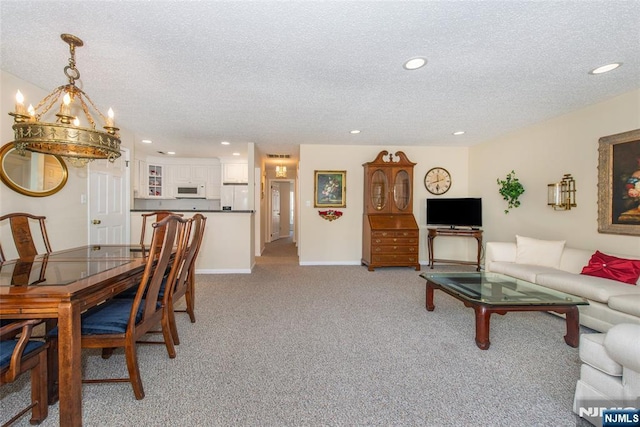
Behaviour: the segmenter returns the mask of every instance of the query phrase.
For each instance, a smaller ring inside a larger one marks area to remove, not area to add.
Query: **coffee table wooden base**
[[[434,289],[439,289],[459,300],[463,302],[466,307],[473,308],[475,313],[476,327],[476,335],[475,340],[478,347],[483,350],[487,350],[490,346],[489,334],[490,328],[490,317],[493,312],[504,316],[507,312],[526,311],[543,311],[547,312],[551,311],[566,315],[566,326],[567,332],[564,339],[567,344],[572,347],[578,347],[579,341],[579,313],[577,305],[528,305],[524,306],[518,305],[490,305],[483,303],[465,300],[434,283],[427,280],[426,289],[426,310],[431,311],[435,310],[434,299]]]

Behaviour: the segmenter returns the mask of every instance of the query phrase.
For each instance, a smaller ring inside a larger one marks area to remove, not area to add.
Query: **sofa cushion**
[[[559,269],[573,273],[578,274],[582,271],[583,267],[588,264],[589,260],[593,254],[593,250],[586,250],[574,248],[569,247],[565,246],[561,257]]]
[[[622,376],[622,366],[610,358],[605,349],[604,342],[606,334],[600,333],[592,333],[588,334],[580,334],[579,354],[581,361],[601,371],[613,376]]]
[[[499,273],[534,283],[538,274],[558,272],[558,270],[554,268],[537,265],[519,264],[511,262],[491,262],[491,272]]]
[[[585,298],[591,300],[606,304],[611,296],[631,294],[640,294],[640,287],[635,287],[613,280],[590,276],[570,273],[561,271],[550,273],[542,273],[537,275],[535,282],[540,285],[548,287],[556,290]]]
[[[562,253],[565,245],[565,241],[552,241],[542,240],[516,235],[516,263],[523,264],[537,265],[555,268],[559,267]]]
[[[611,296],[608,301],[608,307],[615,310],[635,316],[640,317],[640,294],[631,294],[629,295],[621,295]]]
[[[630,284],[634,286],[640,277],[640,260],[635,260],[617,257],[605,254],[597,250],[592,256],[587,265],[582,269],[581,274],[589,275],[593,276],[606,278]]]

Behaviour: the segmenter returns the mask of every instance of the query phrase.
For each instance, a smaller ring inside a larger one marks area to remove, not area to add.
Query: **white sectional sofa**
[[[583,267],[587,265],[595,251],[566,247],[563,242],[550,242],[517,236],[516,242],[488,242],[486,245],[484,271],[504,274],[563,292],[582,297],[588,300],[589,306],[579,306],[581,324],[596,331],[605,332],[615,325],[623,323],[640,324],[640,278],[635,285],[604,278],[581,274]],[[640,259],[639,255],[622,255],[610,254],[629,259]]]

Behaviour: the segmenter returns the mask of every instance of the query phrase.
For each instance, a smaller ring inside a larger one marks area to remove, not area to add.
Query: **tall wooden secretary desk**
[[[363,164],[364,170],[364,200],[362,264],[368,266],[369,272],[378,267],[405,266],[414,267],[416,271],[420,271],[419,256],[419,230],[413,214],[413,171],[415,163],[411,162],[401,150],[393,154],[385,150],[380,152],[374,161]]]

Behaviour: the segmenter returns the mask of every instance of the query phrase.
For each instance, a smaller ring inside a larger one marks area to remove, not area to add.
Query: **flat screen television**
[[[426,217],[428,225],[440,226],[444,226],[452,228],[459,227],[467,227],[476,228],[482,226],[482,198],[428,198],[426,201]]]

